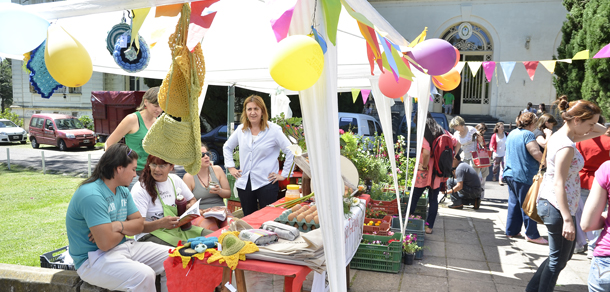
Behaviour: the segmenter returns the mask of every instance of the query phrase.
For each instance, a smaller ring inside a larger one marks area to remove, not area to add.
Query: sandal
[[[434,231],[430,228],[426,226],[425,229],[425,233],[428,234],[432,234],[433,232]]]

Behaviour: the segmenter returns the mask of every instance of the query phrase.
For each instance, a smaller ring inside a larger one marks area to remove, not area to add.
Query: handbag
[[[540,189],[541,184],[542,186],[543,176],[542,171],[543,163],[541,163],[539,167],[539,171],[533,178],[533,182],[522,204],[522,208],[525,214],[531,219],[537,222],[537,223],[544,224],[543,220],[540,217],[537,212],[537,205]],[[547,148],[545,147],[541,161],[545,161]]]
[[[479,143],[476,143],[476,151],[471,152],[473,160],[474,163],[476,168],[484,168],[488,167],[492,165],[492,159],[493,151],[480,146]]]

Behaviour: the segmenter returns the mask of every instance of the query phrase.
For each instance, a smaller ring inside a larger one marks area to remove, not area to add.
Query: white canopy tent
[[[341,196],[343,189],[340,171],[337,97],[337,91],[350,91],[356,88],[371,88],[371,69],[367,59],[366,42],[361,35],[356,21],[343,9],[340,18],[337,36],[337,47],[333,46],[326,34],[322,5],[319,1],[298,0],[289,34],[309,34],[312,18],[315,12],[316,27],[326,40],[328,46],[322,78],[311,88],[299,92],[312,173],[315,178],[313,187],[318,203],[323,235],[331,291],[345,291],[345,267],[344,232],[342,224],[332,224],[343,220]],[[205,85],[233,85],[254,90],[275,94],[279,87],[270,76],[268,66],[270,59],[274,54],[277,42],[271,28],[265,2],[251,0],[221,0],[216,5],[217,14],[211,27],[201,44],[206,62]],[[183,0],[77,0],[29,5],[27,7],[50,21],[55,21],[85,46],[92,58],[94,71],[100,72],[163,79],[166,75],[171,63],[171,56],[167,42],[169,35],[174,32],[177,17],[154,18],[154,9],[150,12],[139,33],[151,45],[151,33],[166,28],[151,51],[151,61],[146,69],[132,75],[117,66],[106,48],[106,35],[112,26],[119,23],[125,10],[188,2]],[[386,37],[399,46],[405,46],[409,43],[365,0],[344,0],[356,11],[362,14],[380,30],[387,33]],[[382,126],[385,133],[392,133],[389,117],[389,102],[384,102],[383,106],[386,117],[382,117]],[[373,90],[377,100],[384,98],[374,83]],[[429,87],[429,78],[424,85],[416,86],[423,95],[423,86]],[[20,56],[0,55],[15,59],[24,59]],[[393,147],[393,143],[387,143],[388,147]],[[422,127],[417,133],[424,133]],[[395,166],[392,170],[396,178]],[[420,136],[417,144],[421,146]],[[204,96],[199,102],[203,104]],[[424,124],[420,122],[418,128]]]

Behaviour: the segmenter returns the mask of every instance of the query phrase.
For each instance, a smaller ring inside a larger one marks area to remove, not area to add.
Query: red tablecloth
[[[190,264],[186,269],[182,269],[182,264],[174,258],[168,258],[164,263],[167,279],[167,284],[169,291],[183,292],[192,291],[213,291],[222,281],[222,269],[227,265],[218,263],[208,264],[197,259],[193,259],[194,263]],[[303,266],[284,264],[250,259],[245,261],[240,261],[238,265],[239,269],[285,276],[285,291],[299,291],[306,276],[311,270],[308,266]],[[274,220],[286,209],[280,208],[266,207],[243,218],[248,223],[254,228],[259,228],[264,222]],[[208,237],[218,237],[228,226],[209,235]],[[360,198],[365,200],[367,204],[370,200],[370,195],[361,195]],[[283,198],[277,202],[283,201]]]

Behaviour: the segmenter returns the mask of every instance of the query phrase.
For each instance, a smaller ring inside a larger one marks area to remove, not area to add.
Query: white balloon
[[[49,22],[43,18],[33,13],[29,12],[22,5],[10,3],[0,3],[0,32],[0,53],[17,55],[26,53],[36,48],[46,39]]]

